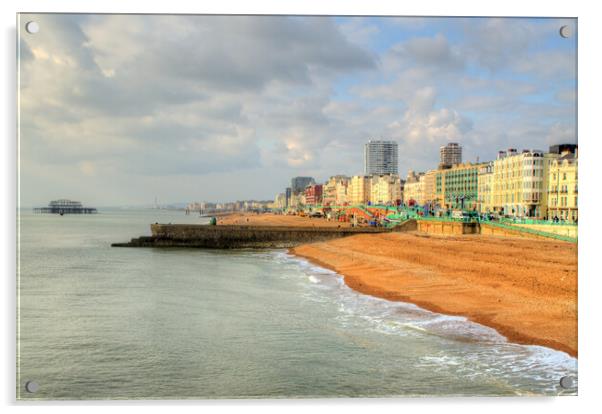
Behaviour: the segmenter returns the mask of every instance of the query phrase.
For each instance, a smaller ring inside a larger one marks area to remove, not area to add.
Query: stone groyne
[[[113,243],[112,247],[184,247],[225,249],[234,248],[290,248],[302,244],[329,240],[359,234],[389,232],[393,230],[383,228],[363,227],[350,228],[322,227],[257,226],[221,225],[157,224],[151,224],[151,236],[142,236],[125,243]]]

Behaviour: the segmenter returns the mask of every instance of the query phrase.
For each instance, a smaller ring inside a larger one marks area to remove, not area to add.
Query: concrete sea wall
[[[392,229],[395,232],[399,232],[414,231],[418,229],[418,225],[416,220],[414,219],[409,219],[396,226]]]
[[[565,225],[543,224],[514,224],[514,226],[519,227],[550,233],[557,234],[562,236],[566,236],[575,238],[578,237],[578,225]]]
[[[550,240],[550,238],[543,235],[540,235],[523,231],[518,227],[515,229],[503,228],[491,225],[484,223],[480,223],[480,234],[484,235],[488,235],[510,237],[518,237],[536,239]]]
[[[113,247],[189,247],[226,249],[231,248],[288,248],[302,244],[328,240],[359,234],[390,232],[390,229],[378,228],[291,227],[274,226],[200,225],[168,224],[151,224],[151,236],[143,236],[126,243],[113,243]]]
[[[435,234],[448,235],[479,234],[479,227],[478,223],[470,223],[447,221],[443,221],[417,220],[417,230],[423,232]]]
[[[524,231],[528,230],[517,226],[513,228],[509,226],[498,226],[486,223],[466,222],[440,221],[430,220],[417,220],[417,230],[426,233],[444,235],[454,235],[477,234],[493,236],[529,238],[536,239],[545,239],[549,240],[554,237],[554,233],[547,234],[543,233],[537,234],[533,232]]]

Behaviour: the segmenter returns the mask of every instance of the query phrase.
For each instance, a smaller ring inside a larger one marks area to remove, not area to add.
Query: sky
[[[156,197],[160,203],[254,199],[270,199],[290,185],[291,176],[313,176],[320,182],[335,174],[355,175],[363,173],[363,144],[372,138],[398,141],[400,174],[437,168],[440,146],[453,141],[463,145],[465,162],[493,160],[500,149],[510,148],[547,150],[548,145],[577,142],[576,121],[577,21],[572,19],[374,17],[101,15],[21,14],[19,44],[19,154],[21,206],[41,206],[56,198],[70,198],[91,206],[152,205]],[[28,21],[36,21],[41,29],[33,35],[21,30]],[[558,34],[562,25],[571,27],[572,37],[564,38]]]

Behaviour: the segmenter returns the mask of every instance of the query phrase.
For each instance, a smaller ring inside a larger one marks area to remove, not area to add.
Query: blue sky
[[[285,188],[293,175],[311,175],[322,181],[335,174],[361,174],[363,143],[372,138],[394,139],[400,144],[400,172],[436,168],[439,146],[452,141],[463,144],[465,161],[492,159],[498,150],[509,147],[543,149],[560,142],[575,142],[576,20],[520,18],[266,17],[91,15],[21,15],[20,26],[33,19],[40,23],[40,32],[34,35],[20,31],[21,197],[23,206],[45,204],[49,199],[67,197],[98,205],[150,204],[153,200],[178,201],[268,199]],[[562,24],[571,27],[573,36],[563,39],[558,33]]]

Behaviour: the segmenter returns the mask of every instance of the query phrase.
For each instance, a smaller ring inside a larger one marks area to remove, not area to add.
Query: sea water
[[[178,211],[107,209],[96,215],[41,215],[22,210],[19,218],[20,226],[18,292],[17,397],[21,399],[162,399],[239,398],[534,395],[576,394],[576,389],[564,390],[558,385],[561,376],[577,376],[577,360],[562,352],[543,347],[512,344],[494,330],[461,318],[432,313],[408,303],[394,302],[363,295],[348,288],[340,275],[288,254],[286,250],[216,250],[165,248],[114,248],[110,244],[150,233],[149,223],[203,223],[208,220]],[[31,380],[40,386],[36,393],[26,392],[24,385]]]

